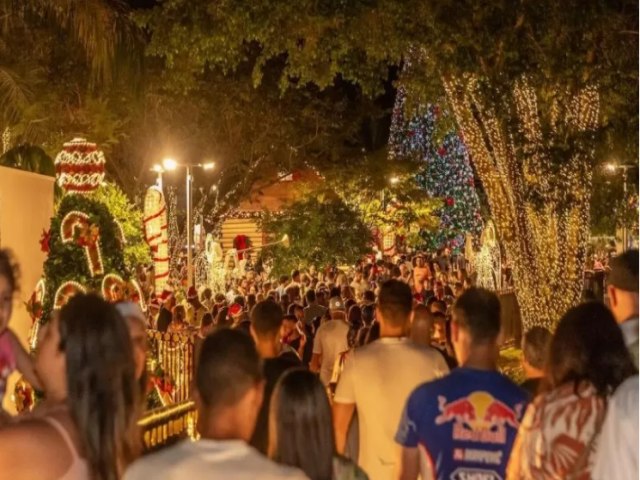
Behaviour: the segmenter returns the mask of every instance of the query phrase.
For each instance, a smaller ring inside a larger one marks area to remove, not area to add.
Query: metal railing
[[[197,417],[194,403],[191,400],[191,389],[193,380],[195,356],[195,346],[197,339],[195,333],[165,333],[154,330],[148,330],[150,371],[153,373],[157,366],[161,367],[164,377],[161,382],[170,381],[173,387],[172,393],[158,392],[162,402],[162,407],[147,411],[138,423],[142,433],[145,452],[150,452],[171,444],[179,440],[187,438],[195,439],[197,437],[196,426]]]
[[[147,412],[138,423],[141,430],[145,452],[148,453],[159,449],[186,438],[197,439],[197,434],[196,430],[197,414],[194,403],[190,401],[186,401],[175,405],[171,405]]]
[[[151,354],[150,356],[156,359],[167,377],[173,382],[174,388],[171,396],[171,403],[177,404],[183,402],[191,400],[191,388],[193,380],[196,335],[191,333],[164,333],[154,330],[148,330],[149,347]]]

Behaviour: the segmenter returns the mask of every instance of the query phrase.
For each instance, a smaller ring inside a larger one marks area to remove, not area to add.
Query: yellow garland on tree
[[[525,326],[541,325],[553,328],[565,311],[580,301],[588,235],[593,147],[574,148],[571,157],[552,171],[551,145],[562,142],[567,133],[574,135],[590,134],[598,126],[599,96],[595,86],[585,87],[570,95],[568,91],[558,91],[550,110],[551,134],[543,134],[537,96],[528,79],[523,77],[513,85],[511,92],[505,92],[504,101],[512,100],[517,128],[501,122],[491,104],[483,97],[477,76],[467,75],[460,78],[443,78],[447,96],[472,157],[478,175],[486,192],[494,221],[512,267],[515,289]],[[531,192],[536,192],[539,200],[537,204],[530,199]]]

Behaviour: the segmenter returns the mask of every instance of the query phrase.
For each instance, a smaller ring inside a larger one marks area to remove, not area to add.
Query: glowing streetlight
[[[162,163],[162,165],[166,171],[172,171],[176,170],[178,166],[178,162],[175,160],[171,158],[165,158]]]
[[[610,162],[610,163],[605,164],[605,169],[610,173],[614,173],[617,169],[618,168],[616,164]]]
[[[153,170],[158,172],[161,187],[162,176],[163,171],[174,171],[180,168],[186,168],[186,208],[187,212],[186,219],[187,245],[187,281],[188,287],[192,286],[193,274],[192,229],[192,184],[193,180],[192,169],[195,167],[201,168],[206,171],[214,170],[215,166],[215,162],[208,162],[196,164],[182,164],[171,158],[166,158],[162,161],[162,165],[154,165]],[[217,191],[216,196],[216,203],[217,201]]]

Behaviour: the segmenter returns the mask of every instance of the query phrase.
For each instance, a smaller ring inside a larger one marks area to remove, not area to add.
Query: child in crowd
[[[32,359],[20,342],[12,330],[8,328],[13,308],[14,295],[18,289],[18,267],[13,261],[10,253],[6,250],[0,250],[0,402],[5,396],[8,378],[15,369],[23,375],[25,380],[36,389],[41,389],[41,383],[36,374],[33,364]],[[10,419],[9,415],[0,408],[0,423],[4,423]]]

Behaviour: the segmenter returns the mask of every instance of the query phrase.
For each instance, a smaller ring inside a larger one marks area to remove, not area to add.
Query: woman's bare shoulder
[[[17,480],[30,478],[51,479],[58,478],[64,474],[71,464],[71,454],[56,429],[43,420],[35,418],[28,418],[6,426],[0,429],[0,470],[4,473],[12,472],[6,477]]]

